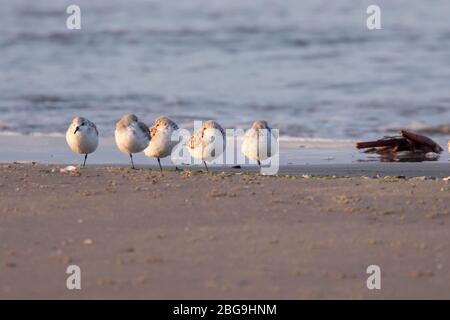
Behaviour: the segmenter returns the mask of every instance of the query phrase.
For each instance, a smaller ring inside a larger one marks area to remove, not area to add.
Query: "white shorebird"
[[[251,128],[245,133],[244,138],[241,149],[244,155],[253,160],[256,160],[260,167],[261,165],[260,161],[268,159],[272,156],[271,141],[272,136],[271,129],[266,121],[259,120],[254,122]]]
[[[115,138],[116,144],[120,151],[129,154],[131,161],[132,168],[135,169],[134,165],[133,158],[132,154],[142,152],[148,146],[150,139],[150,135],[148,127],[143,123],[138,121],[138,117],[133,114],[124,115],[119,122],[116,123]]]
[[[85,154],[83,165],[84,168],[88,154],[94,152],[98,145],[98,131],[95,124],[85,118],[81,117],[77,117],[73,119],[73,120],[66,133],[66,140],[71,150],[77,153],[81,154]]]
[[[211,161],[215,159],[222,154],[225,149],[226,144],[225,137],[225,132],[223,128],[216,122],[212,120],[207,120],[209,121],[204,122],[202,126],[198,131],[193,133],[190,139],[187,144],[188,149],[191,156],[197,159],[202,160],[204,164],[207,171],[209,170],[205,161]]]
[[[172,141],[172,134],[178,129],[178,125],[173,121],[167,117],[163,116],[159,116],[155,121],[152,127],[150,127],[150,133],[151,139],[148,147],[144,150],[144,154],[149,157],[157,158],[160,170],[162,170],[160,159],[171,155],[172,150],[178,143],[178,141]]]

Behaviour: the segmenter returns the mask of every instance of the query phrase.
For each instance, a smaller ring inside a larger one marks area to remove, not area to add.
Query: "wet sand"
[[[4,164],[0,166],[0,298],[53,298],[62,299],[85,298],[179,298],[183,299],[230,298],[310,299],[409,298],[450,298],[450,183],[441,179],[409,178],[374,178],[353,177],[345,178],[297,176],[259,176],[251,173],[184,171],[180,172],[166,171],[163,176],[157,171],[148,169],[132,170],[122,167],[92,166],[75,174],[61,173],[58,165]],[[366,285],[366,267],[373,264],[380,265],[382,275],[381,290],[367,290]],[[66,287],[66,267],[72,263],[81,267],[81,290],[69,291]]]
[[[379,170],[387,170],[385,174],[402,174],[401,170],[408,168],[409,175],[416,175],[415,170],[419,170],[423,176],[429,174],[423,171],[431,170],[430,175],[440,174],[435,168],[439,170],[447,168],[447,176],[450,175],[450,154],[446,151],[441,154],[438,161],[430,161],[419,163],[400,163],[396,166],[392,166],[391,163],[380,163],[379,156],[362,152],[355,148],[355,141],[345,140],[317,139],[282,139],[280,141],[280,151],[279,162],[281,174],[297,174],[300,169],[312,170],[316,173],[323,173],[333,175],[360,175],[364,174],[360,169],[367,169],[374,174]],[[24,162],[36,161],[40,163],[55,164],[72,164],[77,165],[82,163],[84,156],[73,153],[69,148],[63,136],[23,136],[19,135],[5,136],[0,135],[0,163],[5,163],[17,161]],[[88,157],[88,164],[105,165],[129,165],[129,157],[117,149],[113,136],[101,136],[98,149]],[[133,155],[135,163],[140,166],[157,166],[156,160],[147,158],[143,153]],[[169,157],[162,159],[163,166],[174,166]],[[240,146],[238,141],[233,152],[240,154]],[[243,163],[235,163],[228,165],[248,165],[248,159]],[[441,140],[436,140],[444,147],[448,142]],[[222,168],[223,164],[215,165]]]

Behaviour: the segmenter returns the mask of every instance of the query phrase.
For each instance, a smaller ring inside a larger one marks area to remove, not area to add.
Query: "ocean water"
[[[318,0],[163,0],[158,1],[82,0],[60,1],[0,0],[0,134],[62,135],[73,117],[81,114],[97,123],[102,136],[111,136],[116,121],[125,113],[134,113],[148,123],[161,114],[169,115],[183,127],[192,128],[193,120],[216,119],[225,127],[248,128],[255,119],[265,119],[285,137],[352,140],[374,138],[393,133],[398,128],[418,129],[443,139],[450,129],[450,0],[382,0],[372,1],[354,0],[340,1]],[[382,30],[369,31],[366,26],[366,7],[375,2],[381,7]],[[76,3],[81,7],[81,30],[66,29],[66,6]]]

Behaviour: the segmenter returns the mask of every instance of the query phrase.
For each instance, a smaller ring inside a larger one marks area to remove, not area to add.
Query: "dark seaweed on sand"
[[[431,158],[425,156],[431,152],[437,154],[441,153],[443,149],[440,145],[428,137],[409,131],[401,130],[399,136],[388,136],[378,140],[372,141],[356,142],[356,148],[361,149],[365,149],[365,153],[375,153],[381,155],[383,161],[412,161],[435,160],[435,157]]]

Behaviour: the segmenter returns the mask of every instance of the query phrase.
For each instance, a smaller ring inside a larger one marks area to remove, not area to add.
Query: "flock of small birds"
[[[116,124],[115,133],[115,141],[119,150],[129,155],[131,162],[131,166],[134,170],[133,154],[143,152],[146,156],[157,159],[160,170],[162,170],[160,159],[170,156],[174,147],[180,142],[172,140],[172,134],[179,129],[178,125],[166,116],[159,116],[150,128],[133,114],[123,116]],[[224,152],[226,143],[222,143],[223,148],[219,149],[214,142],[216,134],[220,134],[225,142],[225,130],[215,121],[209,120],[204,122],[201,128],[192,134],[186,145],[191,157],[202,161],[208,171],[207,161],[211,161],[218,157]],[[85,166],[88,154],[92,153],[97,149],[99,133],[95,124],[84,117],[75,117],[66,133],[66,140],[71,150],[79,154],[84,154],[83,168]],[[271,130],[266,121],[259,120],[254,122],[251,128],[246,132],[242,146],[242,151],[244,155],[261,165],[260,161],[271,157],[270,143],[261,144],[259,140],[263,137],[267,138],[267,133]],[[265,150],[260,150],[264,146]]]

